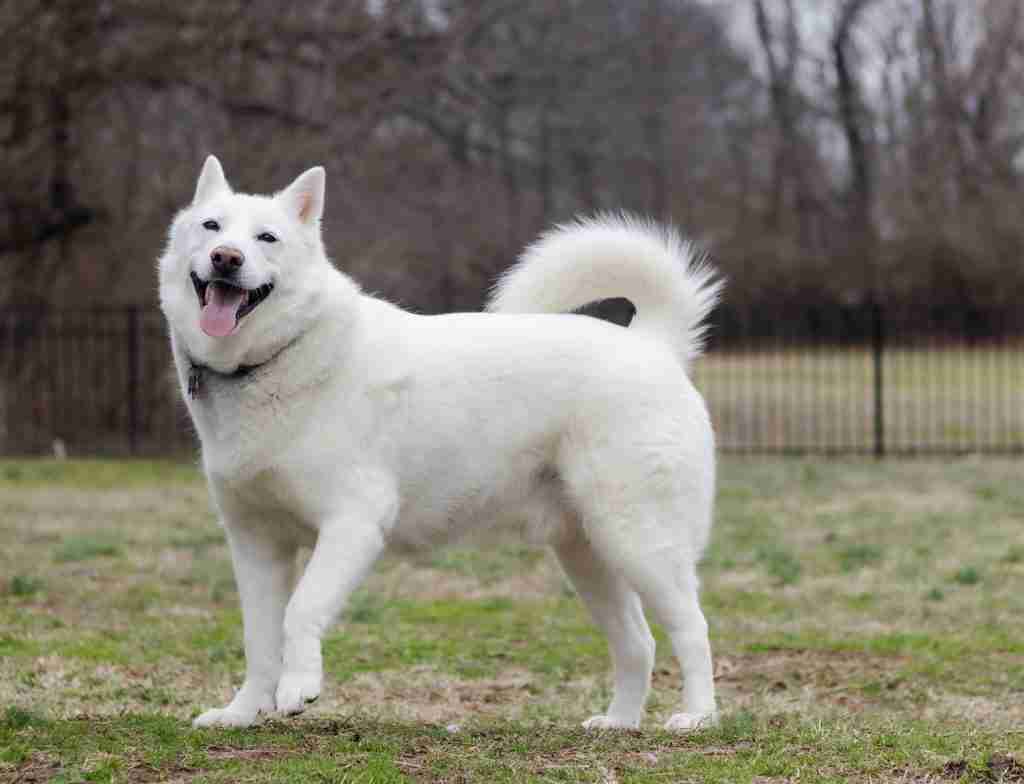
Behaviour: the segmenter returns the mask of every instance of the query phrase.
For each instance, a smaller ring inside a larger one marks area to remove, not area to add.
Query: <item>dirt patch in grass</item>
[[[210,746],[205,749],[206,756],[212,759],[219,760],[261,760],[272,759],[294,754],[294,750],[269,747],[265,748],[237,748],[226,746]]]
[[[731,710],[748,710],[771,713],[792,712],[811,714],[840,711],[857,713],[884,703],[889,704],[905,699],[907,709],[913,710],[906,680],[899,674],[906,663],[904,657],[884,657],[858,653],[822,650],[795,650],[721,656],[716,660],[716,682],[721,697]],[[673,671],[669,680],[679,676]]]
[[[548,689],[541,679],[524,670],[506,670],[491,678],[465,679],[452,676],[429,667],[418,667],[410,670],[360,674],[346,683],[330,685],[315,706],[312,715],[360,715],[444,725],[461,722],[468,718],[503,717],[510,719],[521,718],[526,705]]]
[[[932,718],[956,717],[963,721],[978,725],[995,727],[1004,726],[1009,730],[1024,727],[1024,703],[1020,700],[1009,703],[1005,700],[981,696],[958,695],[934,692],[929,702],[923,709],[923,716]]]
[[[992,756],[986,764],[986,768],[988,773],[994,781],[1001,782],[1024,782],[1024,766],[1010,755],[997,754]]]
[[[58,775],[62,768],[61,764],[45,754],[33,754],[28,760],[16,766],[10,766],[11,778],[5,778],[5,766],[0,763],[0,781],[16,782],[20,784],[42,784],[46,782],[50,782]]]
[[[959,759],[951,760],[943,765],[938,772],[943,779],[953,781],[960,781],[966,776],[971,776],[970,780],[984,782],[994,782],[1009,784],[1019,782],[1024,782],[1024,766],[1013,757],[1005,754],[996,753],[983,763],[971,764],[967,759]]]

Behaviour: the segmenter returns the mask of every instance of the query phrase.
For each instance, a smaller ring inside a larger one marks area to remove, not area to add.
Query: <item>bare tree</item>
[[[849,205],[849,229],[852,240],[851,246],[866,272],[865,287],[871,299],[876,299],[879,290],[876,231],[872,213],[874,202],[874,174],[870,148],[872,120],[862,99],[861,88],[857,78],[852,39],[854,30],[861,16],[874,0],[845,0],[840,7],[831,40],[831,47],[837,82],[837,99],[840,121],[846,141],[851,175],[848,197]]]
[[[329,165],[330,187],[325,232],[334,259],[371,288],[423,311],[478,307],[488,284],[539,229],[582,212],[619,208],[656,215],[709,242],[732,281],[733,300],[848,299],[872,292],[907,298],[947,290],[958,296],[1012,297],[1024,284],[1012,263],[1024,250],[1020,172],[1024,142],[1024,6],[1017,0],[836,0],[827,6],[807,0],[748,0],[711,4],[697,0],[572,0],[563,4],[537,0],[330,0],[285,8],[268,0],[186,0],[171,4],[147,0],[11,0],[0,5],[0,136],[1,140],[0,273],[6,302],[151,303],[152,269],[169,218],[190,192],[196,167],[206,152],[218,152],[240,189],[271,189],[313,162]],[[745,11],[754,22],[751,52],[728,33],[729,6]],[[825,37],[807,34],[809,21],[830,25]]]

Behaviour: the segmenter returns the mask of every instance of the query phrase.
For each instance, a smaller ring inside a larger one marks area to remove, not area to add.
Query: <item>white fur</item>
[[[322,690],[321,637],[381,553],[430,547],[478,526],[514,525],[553,548],[592,615],[609,637],[615,672],[614,698],[606,713],[586,721],[589,728],[638,727],[649,688],[655,646],[642,609],[663,623],[683,667],[683,708],[666,726],[684,731],[715,719],[715,704],[707,626],[698,604],[696,566],[710,530],[714,487],[714,444],[707,411],[681,364],[697,352],[702,319],[718,291],[706,268],[693,269],[687,246],[648,224],[611,217],[564,228],[535,245],[500,287],[493,310],[568,310],[603,296],[627,296],[639,307],[635,328],[624,329],[587,316],[540,313],[418,316],[363,294],[325,256],[317,225],[323,207],[322,170],[311,170],[275,198],[233,194],[212,157],[198,182],[196,200],[175,218],[160,266],[160,293],[183,391],[193,362],[229,374],[241,365],[260,366],[239,378],[206,372],[197,398],[185,398],[201,440],[203,465],[230,545],[242,606],[247,669],[245,681],[230,705],[201,714],[195,724],[245,726],[271,711],[298,713]],[[199,329],[199,304],[188,273],[209,274],[209,251],[226,240],[245,252],[246,287],[272,282],[275,290],[225,338],[210,338]],[[291,570],[297,546],[313,544],[313,555],[293,591]],[[267,247],[253,239],[269,226],[281,240]],[[210,217],[221,221],[220,233],[201,228]]]
[[[593,301],[615,297],[626,297],[637,307],[637,315],[629,327],[635,331],[649,332],[672,345],[684,364],[700,354],[703,346],[704,322],[718,300],[722,284],[705,257],[673,229],[627,215],[608,215],[567,224],[547,233],[524,251],[520,263],[504,274],[494,291],[489,310],[502,313],[566,312]]]

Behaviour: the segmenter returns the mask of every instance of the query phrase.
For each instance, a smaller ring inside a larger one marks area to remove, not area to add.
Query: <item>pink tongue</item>
[[[228,335],[234,330],[237,319],[237,312],[242,303],[244,296],[244,290],[216,283],[210,283],[207,290],[207,304],[201,309],[200,326],[205,333],[212,337],[223,337]]]

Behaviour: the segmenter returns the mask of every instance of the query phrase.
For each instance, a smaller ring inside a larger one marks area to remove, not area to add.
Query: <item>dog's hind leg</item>
[[[654,660],[655,644],[642,610],[639,598],[627,582],[599,558],[585,538],[577,533],[556,544],[554,549],[565,572],[596,623],[607,635],[614,668],[614,689],[612,702],[605,714],[595,716],[584,722],[584,727],[591,729],[616,728],[638,728],[648,694]]]
[[[665,629],[681,667],[683,678],[683,696],[682,711],[671,716],[665,725],[668,730],[686,731],[713,724],[717,721],[712,662],[707,623],[698,602],[698,582],[693,562],[682,562],[677,553],[662,552],[648,553],[644,558],[628,558],[624,565],[626,577],[640,595],[645,605]]]
[[[696,566],[710,528],[713,487],[713,466],[697,451],[689,454],[675,445],[686,442],[665,427],[671,450],[662,441],[642,441],[627,461],[627,448],[576,450],[559,468],[572,504],[579,509],[583,532],[600,561],[612,565],[640,599],[644,608],[665,628],[681,667],[684,687],[682,709],[668,720],[667,729],[683,731],[716,722],[716,713],[712,666],[707,624],[699,605]],[[605,443],[630,445],[629,437],[610,438]],[[656,442],[658,450],[646,446]]]

